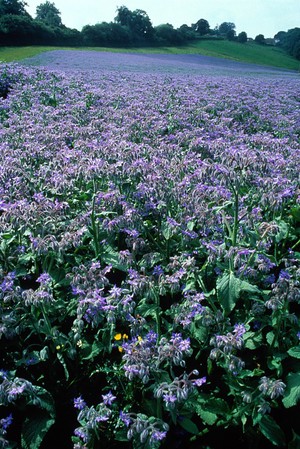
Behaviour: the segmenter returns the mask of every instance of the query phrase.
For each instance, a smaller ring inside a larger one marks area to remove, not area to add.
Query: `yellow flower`
[[[123,334],[123,339],[128,339],[129,338],[127,334]]]
[[[122,346],[119,346],[118,349],[119,352],[123,352],[123,350]]]
[[[58,346],[57,344],[56,349],[58,352],[61,348],[61,346],[59,345]]]
[[[121,333],[117,333],[114,337],[114,340],[118,341],[122,339],[122,334]]]

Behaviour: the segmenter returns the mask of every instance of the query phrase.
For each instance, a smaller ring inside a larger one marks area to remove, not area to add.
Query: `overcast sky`
[[[262,34],[266,37],[272,37],[279,31],[286,31],[291,28],[300,27],[300,0],[126,0],[122,1],[106,0],[50,0],[58,8],[61,13],[62,22],[69,27],[81,30],[83,26],[88,24],[93,25],[104,21],[109,22],[115,18],[117,7],[124,5],[131,10],[140,9],[146,11],[154,26],[164,23],[170,23],[176,28],[183,24],[191,25],[201,18],[206,19],[212,28],[226,21],[235,23],[237,33],[245,30],[249,37],[254,37],[258,34]],[[35,18],[36,6],[47,0],[26,0],[28,12]]]

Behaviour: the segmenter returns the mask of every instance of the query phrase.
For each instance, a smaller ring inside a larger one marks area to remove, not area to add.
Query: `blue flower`
[[[74,407],[79,410],[81,410],[85,408],[86,407],[86,403],[80,395],[79,397],[74,399]]]
[[[105,395],[102,395],[103,401],[105,405],[112,405],[113,401],[117,398],[111,393],[113,392],[109,391],[110,392]]]

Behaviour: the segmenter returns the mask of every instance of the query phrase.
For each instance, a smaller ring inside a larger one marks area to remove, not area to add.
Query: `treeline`
[[[290,55],[299,60],[300,60],[300,28],[296,27],[298,28],[291,29],[286,32],[282,31],[278,32],[275,36],[275,40],[278,46],[279,46],[286,50]]]
[[[177,28],[168,23],[157,26],[153,26],[147,13],[139,9],[132,11],[125,6],[118,7],[115,19],[111,22],[103,22],[84,26],[81,31],[68,28],[62,23],[60,11],[56,7],[54,3],[47,1],[37,6],[35,19],[31,17],[25,9],[26,5],[25,0],[0,0],[0,45],[40,45],[75,46],[127,47],[150,46],[176,46],[183,45],[200,38],[213,39],[226,39],[243,43],[248,41],[247,33],[243,31],[237,34],[235,30],[235,24],[230,22],[224,22],[212,29],[207,20],[202,18],[190,25],[184,24]],[[293,56],[300,59],[300,27],[285,32],[280,30],[274,37],[273,43],[280,46]],[[253,39],[256,43],[262,45],[267,44],[270,40],[259,34]]]

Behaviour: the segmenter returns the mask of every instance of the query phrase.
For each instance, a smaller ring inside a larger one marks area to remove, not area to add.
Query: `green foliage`
[[[280,427],[272,417],[264,415],[261,419],[259,423],[259,426],[262,433],[270,442],[279,447],[285,447],[286,443],[284,434],[281,428]]]
[[[51,427],[55,421],[54,417],[49,416],[49,414],[43,411],[37,411],[26,418],[23,427],[21,435],[21,441],[22,449],[38,449],[40,446],[46,434]]]
[[[210,30],[210,26],[207,20],[205,19],[199,19],[196,23],[192,25],[192,28],[198,35],[203,36],[209,34]]]
[[[62,24],[60,15],[60,11],[56,8],[55,4],[48,1],[45,1],[47,2],[41,4],[36,7],[36,20],[37,20],[43,23],[48,26],[53,27],[60,27]]]
[[[263,34],[259,34],[254,38],[256,39],[254,39],[257,44],[264,45],[265,43],[265,38]]]
[[[67,77],[43,70],[21,71],[22,77],[11,77],[19,69],[6,67],[1,76],[17,91],[2,100],[8,107],[8,117],[18,123],[23,116],[39,117],[38,138],[28,153],[28,129],[4,128],[3,132],[9,139],[8,163],[3,154],[9,181],[13,168],[16,182],[15,198],[11,193],[11,181],[3,186],[10,201],[1,201],[0,278],[1,358],[5,370],[0,370],[1,411],[19,413],[21,449],[37,449],[42,446],[51,427],[60,423],[54,408],[61,415],[75,403],[78,424],[73,439],[74,445],[94,449],[99,446],[107,448],[114,442],[132,440],[132,446],[143,449],[158,448],[169,428],[205,446],[212,434],[231,428],[254,447],[260,437],[278,447],[298,445],[298,438],[281,418],[285,412],[290,419],[299,401],[299,325],[297,318],[299,303],[298,262],[299,212],[292,154],[285,143],[291,138],[290,126],[283,125],[278,139],[267,117],[236,103],[236,98],[218,96],[219,78],[209,79],[201,91],[209,101],[200,100],[196,110],[191,101],[192,78],[187,91],[185,78],[178,84],[167,78],[153,82],[154,120],[143,114],[147,104],[144,86],[134,87],[124,95],[124,72],[119,90],[106,91],[115,79],[110,73],[92,83],[81,77]],[[257,145],[265,135],[289,156],[282,158],[283,186],[276,179],[277,207],[270,207],[267,195],[273,194],[273,175],[282,168],[275,164],[272,170],[274,148],[266,149]],[[220,130],[224,126],[223,139],[208,140],[206,149],[194,136],[195,125],[199,132]],[[132,96],[141,90],[143,95],[138,117],[132,115]],[[111,128],[115,133],[111,145],[105,148],[105,130]],[[27,203],[18,209],[20,180]],[[284,104],[285,115],[294,117],[294,111],[287,100]],[[232,133],[243,128],[242,142]],[[258,99],[256,78],[251,99]],[[120,128],[126,116],[131,118],[126,127]],[[198,102],[199,77],[194,86]],[[12,168],[11,155],[16,156],[17,164]],[[58,128],[57,141],[50,140]],[[257,174],[248,168],[251,160]],[[294,102],[294,90],[287,99]],[[231,120],[224,120],[226,110]],[[174,139],[179,151],[174,152]]]
[[[159,45],[179,45],[183,43],[183,39],[180,32],[174,28],[171,24],[162,24],[154,28],[155,32],[155,38]]]
[[[287,55],[285,51],[278,47],[263,46],[259,46],[254,43],[248,42],[242,46],[239,43],[225,40],[194,40],[193,43],[179,47],[148,47],[140,48],[132,46],[130,50],[119,47],[114,48],[103,47],[99,48],[93,47],[83,47],[76,50],[105,51],[126,53],[127,51],[133,52],[151,54],[203,54],[203,55],[229,59],[267,66],[284,68],[292,70],[299,70],[299,62],[291,56]],[[57,47],[44,47],[40,46],[30,47],[16,47],[10,46],[8,47],[0,47],[0,60],[7,62],[21,60],[39,54],[43,52],[57,49]],[[90,45],[94,38],[93,27],[85,26],[83,34],[85,45]],[[75,39],[81,41],[77,33],[70,37],[71,42]],[[105,39],[99,36],[99,45],[104,45]],[[76,49],[73,47],[67,47],[61,46],[60,49]],[[67,30],[65,30],[62,35],[67,35]],[[91,29],[91,37],[88,36]]]
[[[0,0],[0,16],[5,15],[11,14],[14,15],[19,15],[28,16],[28,14],[25,9],[26,4],[27,5],[25,1],[21,0]]]
[[[247,33],[243,31],[239,33],[237,37],[237,41],[241,43],[246,43],[248,39],[247,34]]]
[[[300,398],[300,374],[299,372],[297,373],[289,373],[287,376],[287,387],[285,395],[283,399],[283,403],[286,408],[289,408],[294,406],[299,402]]]
[[[234,32],[236,27],[234,23],[230,22],[224,22],[219,25],[218,30],[219,34],[226,36],[230,32]]]
[[[280,35],[280,45],[287,50],[288,53],[299,60],[300,60],[300,28],[294,28],[289,30],[285,33]]]
[[[250,293],[254,293],[258,294],[260,292],[257,286],[252,285],[248,282],[242,280],[238,278],[230,271],[224,273],[222,277],[218,278],[217,282],[217,286],[218,298],[221,305],[225,313],[228,314],[234,309],[239,298],[242,292]]]

